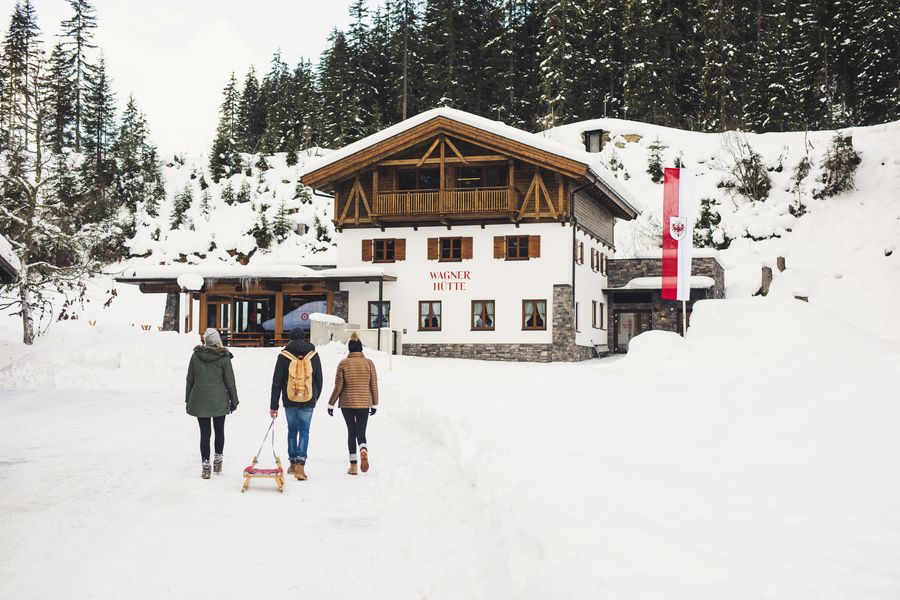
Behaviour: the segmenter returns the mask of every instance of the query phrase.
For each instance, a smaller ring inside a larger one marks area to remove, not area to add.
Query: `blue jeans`
[[[309,433],[310,425],[313,413],[313,407],[306,408],[292,407],[285,407],[284,411],[287,420],[288,428],[288,454],[291,463],[297,463],[304,464],[306,463],[309,440]]]

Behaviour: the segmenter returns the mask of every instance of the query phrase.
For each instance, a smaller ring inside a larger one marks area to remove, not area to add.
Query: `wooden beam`
[[[438,139],[442,142],[440,145],[440,171],[439,194],[439,201],[442,213],[443,211],[445,204],[445,164],[446,144],[443,143],[445,137],[442,133]]]
[[[202,340],[203,333],[207,327],[208,321],[207,293],[201,292],[199,296],[199,313],[198,326],[197,330]]]
[[[498,154],[490,154],[488,155],[476,155],[462,158],[450,156],[445,159],[445,163],[449,164],[489,162],[507,162],[510,157]],[[390,159],[380,161],[375,164],[378,166],[420,166],[420,159]],[[426,165],[439,164],[440,158],[430,158],[421,163]]]
[[[281,338],[283,331],[284,303],[284,294],[280,292],[275,295],[275,334],[276,338]]]
[[[525,213],[525,210],[529,202],[529,199],[535,190],[536,186],[536,179],[537,178],[533,177],[527,192],[523,200],[518,212],[518,219],[521,219]]]
[[[364,189],[361,184],[358,176],[357,175],[356,184],[358,187],[359,192],[359,196],[360,196],[366,209],[367,214],[370,220],[372,216],[372,212],[365,193]]]
[[[351,190],[350,194],[349,194],[343,211],[339,220],[339,224],[343,225],[348,213],[350,207],[353,201],[356,192],[355,185]]]
[[[434,141],[426,152],[416,165],[417,167],[422,165],[430,156],[434,150],[441,141],[443,136],[438,136]]]
[[[558,199],[559,213],[562,215],[566,214],[564,200],[565,195],[564,190],[565,185],[564,182],[564,177],[560,175],[557,175],[558,183]]]
[[[450,146],[451,150],[455,153],[458,158],[462,160],[463,164],[468,164],[466,159],[455,146],[452,141],[449,137],[445,137],[446,143]]]
[[[541,190],[543,191],[546,202],[550,210],[551,215],[552,215],[554,219],[558,217],[557,212],[553,204],[552,198],[544,182],[542,176],[541,178],[538,171],[537,178],[538,184]],[[537,207],[539,211],[539,207]]]

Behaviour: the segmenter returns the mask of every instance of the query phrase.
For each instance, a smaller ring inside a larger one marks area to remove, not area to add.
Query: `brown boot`
[[[362,449],[360,453],[360,470],[365,474],[369,469],[369,464],[368,453],[366,449]]]
[[[301,463],[297,463],[294,468],[294,472],[295,478],[299,481],[303,481],[308,479],[305,473],[305,465]]]
[[[288,468],[287,473],[288,475],[293,474],[295,473],[295,469],[296,465],[295,463],[291,463]]]
[[[355,463],[351,463],[349,468],[347,472],[350,475],[357,475],[358,473],[357,468],[357,464]]]
[[[223,465],[223,459],[222,455],[217,455],[213,463],[213,473],[221,473]]]
[[[211,475],[211,468],[209,463],[208,462],[204,462],[202,466],[202,470],[201,477],[204,479],[210,479]]]

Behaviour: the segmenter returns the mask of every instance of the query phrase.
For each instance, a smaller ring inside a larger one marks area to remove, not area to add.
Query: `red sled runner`
[[[284,474],[280,458],[275,454],[274,447],[274,426],[275,418],[273,418],[259,448],[257,454],[253,457],[251,465],[247,466],[244,470],[244,480],[241,492],[245,492],[248,488],[252,479],[259,478],[263,478],[274,479],[279,491],[283,493],[284,483]],[[271,433],[272,441],[272,450],[276,468],[269,469],[257,468],[258,458],[263,445]]]

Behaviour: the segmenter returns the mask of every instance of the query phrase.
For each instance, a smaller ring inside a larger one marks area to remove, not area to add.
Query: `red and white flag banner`
[[[690,300],[690,291],[693,227],[695,216],[695,207],[693,187],[693,173],[686,169],[672,168],[664,168],[664,201],[662,227],[662,298],[670,300]]]

